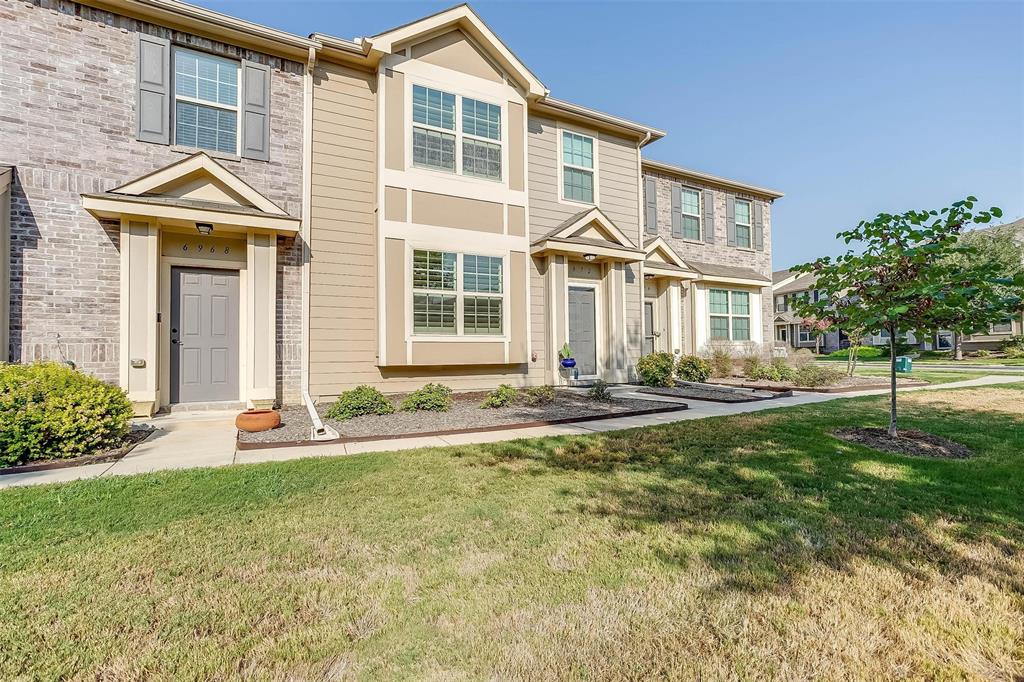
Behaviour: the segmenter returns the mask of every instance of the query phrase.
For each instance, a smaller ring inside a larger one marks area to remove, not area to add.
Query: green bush
[[[709,362],[695,355],[686,355],[679,358],[676,367],[676,373],[678,378],[684,381],[702,383],[707,381],[710,377],[712,372],[712,368]]]
[[[862,346],[858,347],[857,358],[860,360],[868,360],[880,358],[883,354],[881,348],[872,346]],[[850,348],[835,351],[825,356],[829,358],[844,359],[849,359]]]
[[[909,355],[919,349],[916,345],[912,345],[904,342],[897,342],[895,345],[896,356],[904,356]],[[886,345],[878,347],[880,352],[880,357],[889,358],[890,355],[888,343]],[[863,358],[865,356],[859,356]]]
[[[452,389],[442,384],[430,383],[407,395],[399,407],[403,411],[426,411],[445,412],[450,409],[452,401]]]
[[[641,357],[636,364],[636,369],[642,383],[647,386],[658,386],[665,387],[674,385],[673,375],[675,362],[673,355],[666,352],[656,352]]]
[[[1002,343],[1001,348],[1007,358],[1024,358],[1024,336],[1020,335],[1016,335],[1010,337]]]
[[[597,379],[588,390],[587,395],[590,399],[598,401],[608,401],[612,399],[612,395],[605,381]]]
[[[515,402],[519,394],[517,390],[512,386],[508,384],[502,384],[496,389],[488,394],[485,399],[480,405],[481,409],[487,409],[505,407]]]
[[[118,446],[129,431],[133,408],[123,390],[64,365],[51,362],[29,364],[0,364],[0,465],[10,465],[51,458],[71,458]]]
[[[395,409],[393,403],[388,399],[377,389],[366,385],[361,385],[339,395],[338,399],[329,407],[326,413],[327,417],[336,420],[345,420],[364,415],[384,415],[393,413]]]
[[[798,371],[788,365],[783,358],[774,358],[770,364],[761,364],[756,367],[753,373],[748,375],[752,379],[760,381],[782,382],[789,381],[793,381]]]
[[[550,403],[554,401],[556,396],[553,386],[543,385],[524,388],[521,393],[521,398],[524,403],[529,406],[536,406]]]
[[[975,351],[973,355],[979,358],[987,358],[992,356],[992,352],[987,349],[980,349]]]
[[[792,381],[799,387],[818,387],[834,385],[843,379],[844,373],[836,368],[817,366],[819,365],[807,365],[807,366],[796,369]]]

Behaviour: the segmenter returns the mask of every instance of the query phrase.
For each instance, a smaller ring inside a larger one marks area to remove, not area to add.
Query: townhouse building
[[[633,379],[636,359],[648,352],[698,353],[710,343],[764,343],[772,339],[771,207],[779,192],[644,158],[642,150],[665,135],[661,129],[555,98],[534,72],[465,4],[374,36],[350,40],[323,33],[295,36],[172,0],[0,0],[0,235],[4,242],[4,345],[12,362],[59,359],[124,387],[141,415],[180,404],[260,405],[329,399],[361,383],[398,393],[437,380],[459,389]],[[570,372],[560,364],[559,349],[568,342],[577,363]]]

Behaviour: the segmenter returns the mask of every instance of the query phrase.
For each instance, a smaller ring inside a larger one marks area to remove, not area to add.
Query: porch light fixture
[[[644,279],[647,280],[653,280],[655,277],[655,275],[651,273],[645,273],[644,275]]]
[[[587,253],[589,254],[584,254],[583,257],[586,262],[592,262],[596,260],[597,256],[595,254],[591,254]]]
[[[211,234],[213,230],[213,223],[202,223],[198,222],[195,224],[197,229],[200,234],[205,236]]]

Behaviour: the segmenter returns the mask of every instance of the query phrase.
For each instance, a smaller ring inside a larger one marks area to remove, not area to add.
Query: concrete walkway
[[[730,404],[687,399],[659,398],[663,402],[683,402],[691,406],[689,410],[651,415],[614,417],[585,423],[436,436],[403,438],[352,443],[236,451],[234,419],[236,412],[216,412],[176,413],[147,420],[157,431],[118,462],[0,476],[0,488],[189,468],[288,460],[310,457],[338,456],[374,452],[504,441],[525,438],[565,435],[580,435],[718,416],[732,415],[867,395],[887,394],[885,389],[841,394],[797,393],[790,397],[748,403]],[[994,385],[1024,381],[1023,376],[992,375],[974,379],[938,385],[904,388],[899,391],[936,390]],[[619,389],[616,394],[650,400],[656,396]]]

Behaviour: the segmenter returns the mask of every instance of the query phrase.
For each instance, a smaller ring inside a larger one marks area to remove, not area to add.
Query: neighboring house
[[[999,349],[1004,341],[1015,335],[1024,335],[1024,309],[1011,316],[1001,323],[991,326],[987,334],[977,334],[965,336],[962,341],[964,351],[984,350],[992,350]],[[1013,222],[979,229],[980,233],[989,234],[997,231],[1001,233],[1008,232],[1014,235],[1017,242],[1024,245],[1024,218]]]
[[[789,270],[772,272],[773,290],[774,339],[776,343],[795,349],[805,348],[827,353],[849,346],[847,335],[840,330],[827,331],[818,339],[811,328],[795,311],[795,302],[799,299],[819,301],[819,293],[815,288],[816,276],[809,273],[796,273]]]
[[[739,343],[770,341],[771,204],[780,193],[641,158],[641,148],[666,134],[655,128],[557,99],[467,5],[456,7],[366,39],[292,35],[170,0],[105,0],[94,3],[6,0],[0,13],[1,121],[0,164],[0,229],[10,214],[9,298],[9,351],[11,360],[61,359],[125,388],[141,415],[179,403],[263,404],[327,398],[362,383],[400,392],[437,380],[459,389],[566,382],[573,378],[630,381],[637,358],[655,349],[695,353],[713,339]],[[558,349],[568,341],[578,364],[572,376],[559,365]]]

